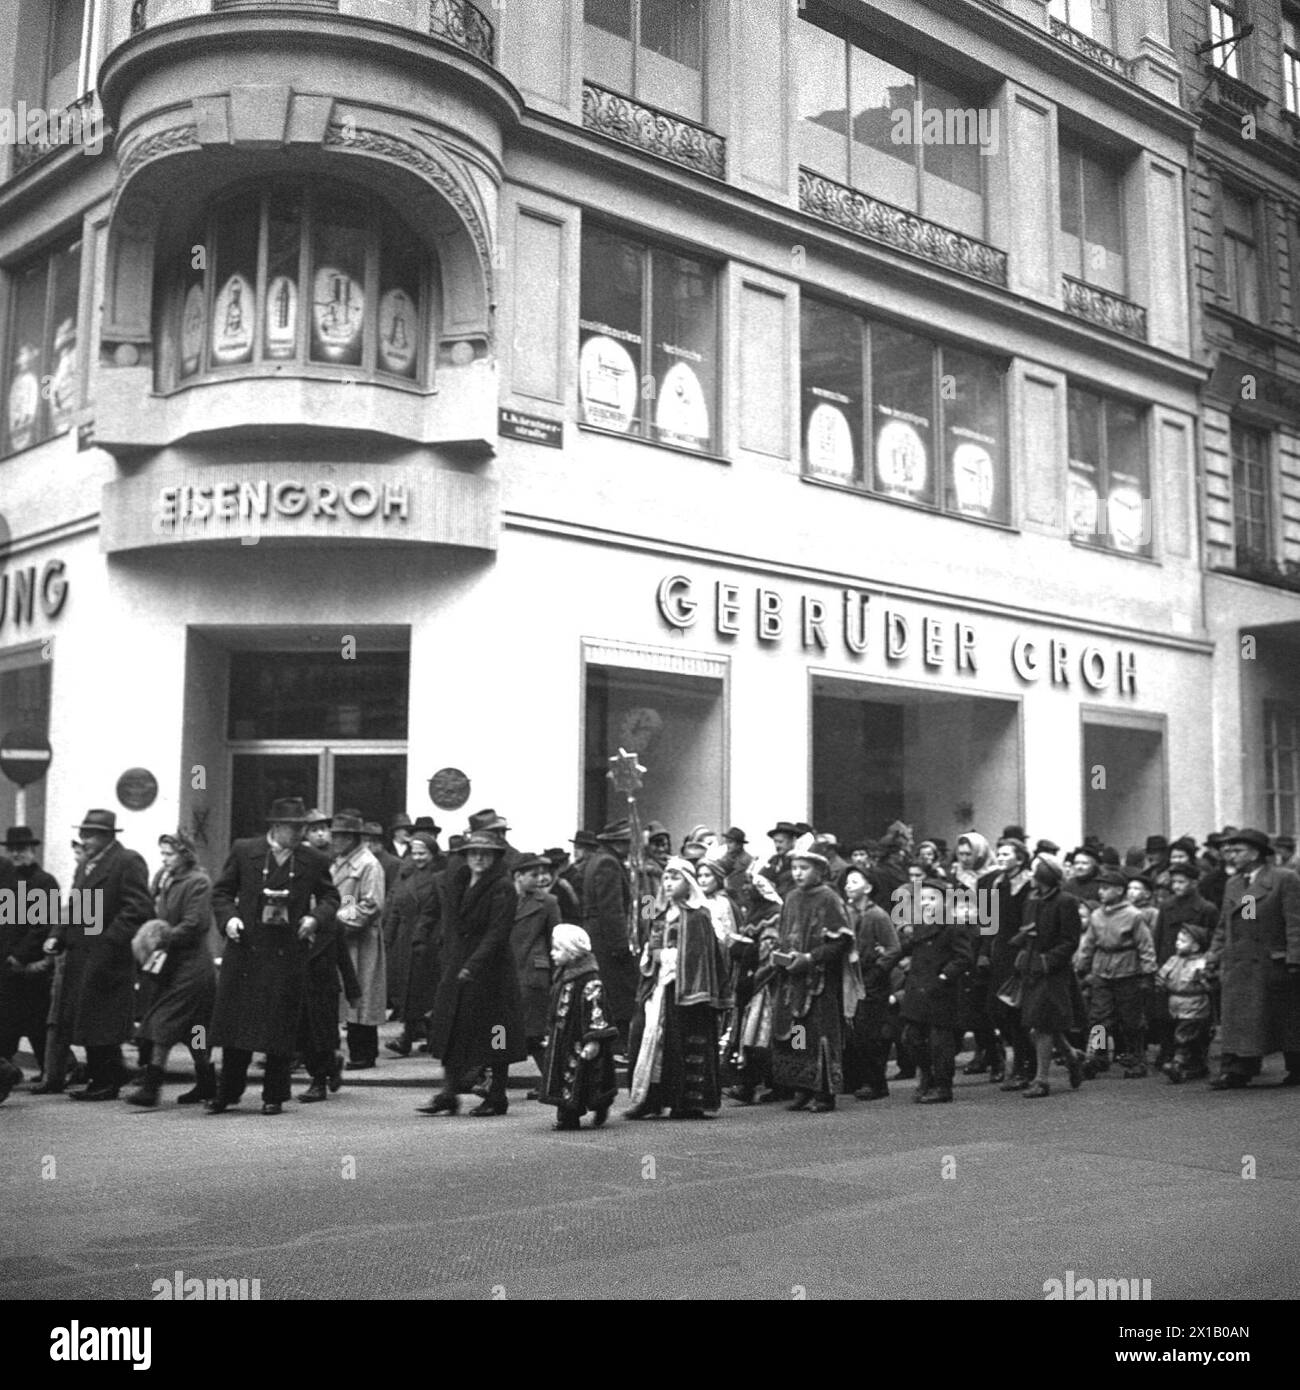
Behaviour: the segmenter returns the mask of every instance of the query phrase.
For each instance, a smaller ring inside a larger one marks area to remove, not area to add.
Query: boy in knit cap
[[[553,928],[550,953],[554,968],[539,1100],[558,1109],[555,1130],[578,1130],[581,1116],[591,1109],[595,1126],[603,1126],[617,1091],[613,1049],[619,1033],[606,1012],[603,987],[588,933],[579,926],[561,923]]]
[[[1117,1059],[1123,1065],[1125,1080],[1147,1076],[1145,1062],[1147,1001],[1157,967],[1154,946],[1144,911],[1125,900],[1126,875],[1120,870],[1108,867],[1098,874],[1100,905],[1093,909],[1075,960],[1077,972],[1090,981],[1089,1020],[1093,1033],[1089,1043],[1089,1061],[1095,1069],[1102,1051],[1095,1043],[1098,1027],[1117,1034]]]
[[[1209,932],[1197,923],[1189,921],[1178,928],[1175,953],[1161,966],[1156,978],[1156,987],[1167,994],[1167,1010],[1174,1023],[1175,1054],[1173,1059],[1164,1069],[1170,1084],[1206,1077],[1210,1072],[1206,1063],[1211,1033],[1211,1004],[1210,987],[1205,975]]]

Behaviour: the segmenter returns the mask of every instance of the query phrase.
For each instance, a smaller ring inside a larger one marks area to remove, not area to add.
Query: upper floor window
[[[6,358],[4,452],[10,454],[69,430],[77,404],[78,376],[77,334],[81,247],[80,239],[55,246],[15,267],[10,276],[9,318],[5,354]]]
[[[376,200],[320,181],[307,186],[281,185],[243,190],[217,201],[159,261],[158,389],[166,390],[206,375],[229,372],[281,374],[290,368],[340,368],[413,383],[424,383],[428,374],[433,276],[418,239]]]
[[[1239,44],[1233,37],[1241,26],[1237,11],[1237,0],[1212,0],[1210,11],[1211,42],[1219,46],[1210,50],[1211,61],[1229,76],[1240,79]]]
[[[1289,704],[1279,701],[1266,701],[1264,705],[1264,778],[1265,819],[1270,835],[1288,834],[1295,836],[1300,830],[1300,703]]]
[[[1232,312],[1255,321],[1259,316],[1259,272],[1257,222],[1257,206],[1254,200],[1225,187],[1222,191],[1222,291]]]
[[[985,230],[983,153],[996,146],[995,115],[979,96],[893,50],[888,58],[805,21],[796,24],[800,162],[809,168],[939,224],[982,238]]]
[[[701,259],[644,243],[597,227],[585,227],[582,235],[579,382],[581,418],[587,424],[704,452],[717,450],[718,341],[716,267]]]
[[[1060,150],[1060,199],[1063,265],[1066,274],[1123,295],[1126,286],[1123,228],[1122,175],[1079,145],[1063,139]]]
[[[804,296],[801,308],[801,350],[804,464],[813,475],[866,487],[881,495],[933,507],[962,515],[1007,522],[1010,518],[1006,463],[1002,365],[997,359],[939,343],[886,323],[866,320],[848,310]]]
[[[1139,406],[1072,385],[1068,391],[1069,481],[1070,530],[1075,540],[1133,554],[1150,555],[1152,528],[1150,488],[1143,413]]]
[[[704,0],[584,0],[586,74],[595,82],[697,122],[703,120],[704,26]]]
[[[1300,16],[1294,13],[1284,13],[1282,17],[1283,52],[1283,83],[1285,108],[1294,115],[1300,116]]]
[[[1269,437],[1266,432],[1242,424],[1234,420],[1231,425],[1230,438],[1234,539],[1238,567],[1253,560],[1267,562],[1272,560],[1271,489],[1269,483]]]
[[[1114,30],[1110,0],[1050,0],[1049,12],[1052,16],[1077,31],[1110,48],[1114,48]]]

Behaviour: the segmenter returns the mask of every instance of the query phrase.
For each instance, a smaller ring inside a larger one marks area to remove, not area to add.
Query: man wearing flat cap
[[[1242,829],[1225,835],[1223,847],[1234,874],[1228,882],[1219,919],[1209,950],[1206,975],[1221,982],[1221,1073],[1209,1084],[1216,1090],[1243,1088],[1260,1072],[1264,1056],[1282,1050],[1286,1067],[1285,1086],[1300,1086],[1300,875],[1272,864],[1273,850],[1268,836],[1258,829]]]

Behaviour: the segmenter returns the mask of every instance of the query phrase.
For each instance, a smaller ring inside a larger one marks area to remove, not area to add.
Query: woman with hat
[[[426,1013],[432,1004],[438,976],[437,960],[441,906],[437,883],[436,837],[425,830],[413,830],[406,845],[407,866],[385,903],[384,928],[389,996],[395,1007],[394,1018],[403,1022],[399,1040],[387,1044],[387,1049],[400,1056],[409,1056],[416,1041],[427,1033]]]
[[[431,1054],[441,1059],[444,1071],[443,1087],[419,1113],[458,1113],[460,1092],[471,1088],[485,1067],[491,1073],[487,1096],[471,1113],[476,1116],[505,1115],[508,1108],[506,1085],[509,1064],[527,1059],[518,983],[509,947],[518,897],[504,864],[508,846],[492,831],[474,830],[460,847],[464,862],[448,870],[443,883],[442,972],[430,1020],[429,1045]]]
[[[177,1043],[187,1044],[194,1062],[196,1085],[176,1099],[178,1104],[193,1104],[216,1097],[216,1074],[206,1042],[216,993],[216,970],[210,946],[212,919],[212,883],[198,863],[195,842],[181,830],[159,837],[162,865],[152,884],[156,917],[141,928],[133,944],[144,977],[156,979],[156,991],[141,1020],[140,1039],[150,1047],[149,1059],[139,1083],[123,1098],[132,1105],[156,1107],[165,1077],[168,1052]]]
[[[671,857],[663,871],[663,906],[654,921],[640,960],[642,983],[638,997],[644,1009],[644,1024],[633,1070],[631,1093],[633,1105],[624,1115],[631,1120],[659,1115],[667,1105],[672,1119],[703,1119],[721,1106],[718,1043],[718,1012],[724,1005],[725,964],[710,913],[689,860]]]

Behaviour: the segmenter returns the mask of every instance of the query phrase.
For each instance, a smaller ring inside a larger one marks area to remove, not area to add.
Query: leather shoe
[[[498,1099],[486,1097],[478,1105],[468,1112],[469,1116],[478,1117],[499,1116],[507,1114],[508,1109],[508,1100],[504,1098]]]
[[[335,1052],[327,1079],[329,1092],[335,1093],[342,1087],[343,1057],[340,1052]]]
[[[307,1090],[300,1094],[298,1098],[300,1103],[307,1103],[322,1102],[328,1099],[328,1095],[325,1083],[319,1080],[314,1080]]]
[[[809,1108],[813,1100],[812,1094],[806,1092],[797,1096],[795,1100],[790,1103],[785,1107],[787,1111],[802,1111]]]
[[[888,1097],[888,1088],[873,1088],[865,1085],[854,1092],[854,1098],[863,1101],[871,1101]]]
[[[212,1115],[216,1115],[224,1113],[231,1108],[232,1102],[227,1100],[218,1098],[204,1102],[204,1107],[205,1113]]]
[[[1050,1095],[1050,1087],[1049,1083],[1041,1081],[1035,1081],[1027,1087],[1023,1094],[1023,1098],[1041,1098]]]
[[[278,1115],[282,1113],[283,1107],[281,1103],[277,1102],[264,1102],[261,1108],[261,1113],[266,1116]]]
[[[835,1111],[835,1103],[833,1098],[829,1099],[816,1099],[809,1108],[811,1113],[826,1113]]]
[[[459,1097],[454,1094],[438,1093],[433,1098],[429,1104],[416,1108],[418,1113],[429,1115],[436,1115],[442,1113],[453,1115],[458,1114],[460,1106]]]
[[[624,1118],[632,1120],[643,1120],[658,1117],[662,1112],[662,1107],[652,1107],[643,1102],[623,1112]]]
[[[100,1084],[83,1090],[70,1093],[72,1099],[78,1101],[103,1101],[116,1100],[119,1094],[120,1086],[116,1084]]]
[[[953,1099],[952,1091],[945,1088],[936,1088],[923,1094],[918,1104],[952,1103]]]
[[[32,1085],[29,1089],[29,1093],[37,1095],[56,1094],[65,1092],[63,1084],[52,1082],[47,1080],[38,1085]]]
[[[344,1069],[348,1071],[356,1071],[368,1069],[374,1069],[377,1065],[375,1061],[354,1059],[347,1062]]]
[[[1209,1082],[1209,1089],[1220,1091],[1232,1089],[1241,1089],[1247,1087],[1250,1079],[1237,1073],[1222,1073]]]
[[[402,1057],[406,1057],[410,1055],[412,1051],[412,1042],[408,1039],[399,1039],[399,1040],[385,1044],[385,1050]]]
[[[606,1104],[596,1108],[593,1113],[593,1127],[601,1127],[606,1123],[609,1112],[610,1105]]]

